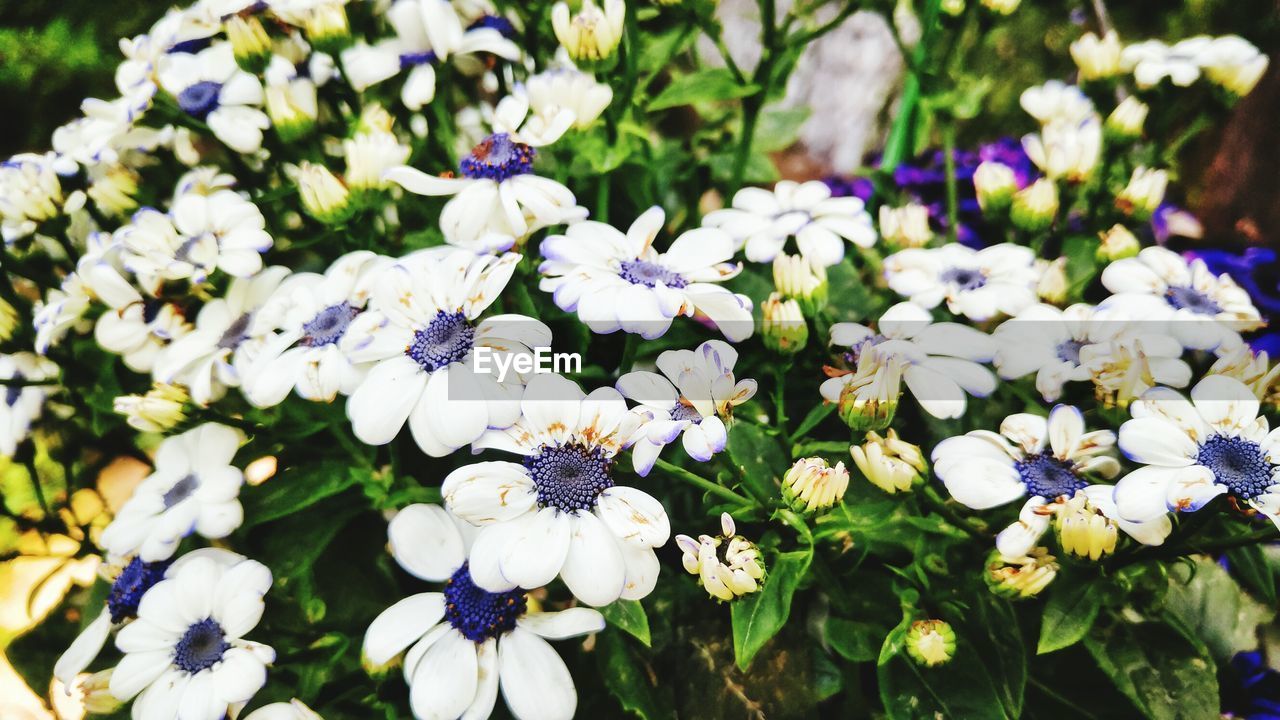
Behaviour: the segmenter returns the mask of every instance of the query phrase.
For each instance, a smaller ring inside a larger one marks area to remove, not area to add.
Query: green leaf
[[[1070,236],[1063,243],[1062,255],[1067,258],[1066,272],[1068,281],[1068,299],[1073,300],[1081,299],[1085,290],[1099,272],[1098,262],[1095,254],[1100,241],[1095,237],[1087,236]]]
[[[1044,612],[1036,654],[1045,654],[1068,647],[1082,640],[1089,632],[1098,614],[1101,598],[1096,579],[1081,577],[1079,582],[1055,583],[1052,587]]]
[[[1266,604],[1274,607],[1278,603],[1275,573],[1268,561],[1262,545],[1250,545],[1230,550],[1227,555],[1233,575],[1241,581],[1246,588],[1254,593]]]
[[[1119,622],[1106,629],[1095,627],[1085,639],[1084,644],[1100,668],[1146,717],[1156,720],[1171,720],[1218,717],[1219,707],[1218,684],[1213,663],[1170,627],[1161,623],[1149,622],[1136,625]]]
[[[801,128],[812,112],[809,107],[777,108],[766,110],[760,115],[753,139],[753,149],[762,152],[774,152],[783,150],[794,144],[798,139]]]
[[[803,440],[806,434],[812,430],[836,410],[836,405],[832,403],[823,402],[814,406],[806,415],[791,435],[799,441]]]
[[[653,680],[657,677],[653,670],[634,648],[630,647],[623,637],[616,633],[601,633],[598,637],[598,661],[603,684],[617,699],[624,710],[636,717],[646,720],[661,720],[675,717],[669,697],[660,693],[660,689]]]
[[[957,627],[957,654],[945,664],[930,668],[920,666],[905,653],[904,644],[910,625],[908,617],[885,638],[877,671],[881,700],[887,717],[893,720],[915,720],[919,718],[954,718],[1003,720],[1017,716],[1008,713],[987,669],[989,658],[980,653]]]
[[[870,623],[855,621],[834,617],[829,617],[825,627],[825,637],[828,645],[843,658],[852,662],[868,662],[877,659],[881,646],[882,629]]]
[[[753,84],[739,85],[729,70],[725,68],[714,68],[684,75],[675,79],[649,103],[647,110],[654,111],[702,102],[731,100],[747,97],[760,91],[760,86]]]
[[[779,492],[777,481],[785,472],[790,465],[789,457],[773,436],[766,434],[760,427],[744,421],[738,421],[729,433],[727,449],[730,458],[740,471],[744,487],[759,500],[768,501],[777,497]]]
[[[645,610],[641,602],[633,600],[619,600],[599,609],[601,613],[609,624],[616,626],[634,637],[647,647],[651,646],[651,636],[648,618]]]
[[[247,528],[292,514],[343,491],[355,484],[362,474],[368,474],[368,469],[349,467],[333,462],[326,462],[292,467],[260,486],[242,489],[240,499],[244,507],[245,527]]]
[[[739,598],[732,603],[731,612],[735,658],[739,668],[745,672],[760,649],[781,630],[788,620],[793,595],[808,569],[812,556],[812,548],[778,554],[769,565],[768,572],[763,588],[758,592]]]
[[[1257,625],[1271,618],[1275,613],[1248,596],[1225,569],[1210,559],[1202,557],[1188,563],[1182,563],[1169,568],[1169,588],[1159,609],[1166,620],[1183,634],[1190,642],[1204,645],[1216,660],[1225,661],[1238,652],[1256,648]]]

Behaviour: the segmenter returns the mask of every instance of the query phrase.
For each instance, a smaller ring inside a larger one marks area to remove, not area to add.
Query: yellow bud
[[[797,301],[805,315],[814,315],[819,312],[826,306],[828,298],[828,287],[825,267],[807,260],[804,256],[781,253],[775,257],[773,264],[773,275],[775,288],[780,295]]]
[[[1135,256],[1139,253],[1141,246],[1140,241],[1124,225],[1116,224],[1110,229],[1100,234],[1101,241],[1096,254],[1099,260],[1112,261]]]
[[[913,203],[897,208],[881,207],[879,212],[880,232],[885,240],[900,247],[920,247],[932,240],[934,234],[929,224],[928,210],[923,205]]]
[[[259,18],[254,15],[233,15],[224,21],[224,28],[237,63],[246,71],[252,73],[260,73],[266,66],[271,54],[271,40]]]
[[[985,569],[985,578],[990,589],[997,594],[1015,599],[1034,597],[1044,590],[1055,578],[1059,567],[1054,557],[1043,547],[1033,549],[1027,556],[1020,558],[1003,558],[997,551],[992,553]]]
[[[592,0],[584,0],[578,14],[571,16],[567,2],[559,2],[552,8],[552,23],[555,34],[561,45],[573,60],[595,62],[607,59],[613,55],[621,40],[625,18],[626,7],[623,0],[605,0],[603,10]]]
[[[761,333],[764,344],[773,351],[785,355],[792,355],[803,349],[808,339],[808,327],[799,305],[795,300],[783,299],[780,294],[775,292],[761,304],[762,320]]]
[[[1089,503],[1084,492],[1077,491],[1076,495],[1061,505],[1057,512],[1056,527],[1061,548],[1064,552],[1078,557],[1096,561],[1114,551],[1118,536],[1117,528],[1114,522],[1102,515],[1100,511]]]
[[[1147,221],[1163,201],[1168,183],[1167,171],[1159,169],[1151,169],[1139,166],[1135,169],[1128,184],[1115,200],[1117,208],[1141,221]]]
[[[350,200],[350,194],[346,186],[324,166],[304,161],[299,168],[296,180],[304,210],[315,219],[326,224],[340,224],[349,218],[355,209]]]
[[[1053,223],[1059,208],[1058,190],[1055,182],[1047,178],[1041,178],[1026,188],[1015,193],[1012,205],[1011,218],[1015,226],[1030,232],[1038,232],[1049,228]]]
[[[144,395],[130,395],[116,397],[113,404],[114,412],[127,416],[127,423],[132,427],[142,432],[162,433],[170,430],[185,419],[184,408],[188,400],[188,393],[182,386],[157,383]]]
[[[999,213],[1008,208],[1017,189],[1016,175],[1010,167],[1002,163],[991,161],[981,163],[974,172],[973,181],[979,205],[984,213]]]
[[[848,488],[849,474],[842,462],[832,467],[823,458],[811,457],[796,461],[784,475],[782,483],[782,493],[784,501],[798,512],[812,513],[829,509],[842,501],[844,495]]]
[[[1066,270],[1066,257],[1060,257],[1052,261],[1037,259],[1040,272],[1040,279],[1037,284],[1037,293],[1040,298],[1049,303],[1059,304],[1065,301],[1069,285]]]
[[[915,486],[923,483],[928,467],[921,450],[917,445],[901,440],[894,429],[889,429],[884,437],[873,431],[867,432],[863,446],[852,445],[850,451],[853,461],[864,477],[885,492],[892,494],[908,491]]]
[[[982,4],[994,13],[1005,16],[1011,15],[1017,9],[1020,4],[1021,0],[982,0]]]
[[[1138,138],[1143,134],[1145,122],[1149,112],[1149,107],[1134,96],[1130,96],[1118,104],[1105,121],[1105,129],[1110,137],[1117,140],[1130,140]]]
[[[755,544],[737,534],[731,517],[726,513],[721,516],[722,534],[716,537],[703,535],[696,539],[686,535],[677,535],[675,540],[682,553],[682,563],[687,572],[699,577],[701,585],[712,597],[722,601],[730,601],[747,594],[758,592],[761,588],[766,576],[763,556]]]
[[[918,663],[927,667],[933,667],[948,662],[955,654],[957,643],[955,632],[946,621],[931,619],[914,622],[906,638],[906,648],[909,655]]]
[[[1070,45],[1070,53],[1079,70],[1079,78],[1081,82],[1110,78],[1121,73],[1121,55],[1122,47],[1118,37],[1114,30],[1110,30],[1101,38],[1091,32],[1085,34]]]

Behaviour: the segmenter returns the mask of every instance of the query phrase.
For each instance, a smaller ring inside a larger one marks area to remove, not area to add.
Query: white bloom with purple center
[[[264,101],[263,87],[257,77],[240,69],[237,63],[230,42],[217,42],[197,53],[169,53],[160,58],[158,75],[161,86],[174,97],[180,109],[195,119],[206,123],[214,135],[231,149],[241,153],[255,153],[261,148],[264,130],[270,126],[270,120],[261,107]]]
[[[665,215],[661,207],[653,207],[638,217],[625,234],[606,223],[588,221],[572,224],[564,234],[545,237],[540,247],[544,260],[539,269],[544,276],[539,288],[552,293],[555,304],[567,312],[574,312],[593,332],[605,334],[620,330],[651,339],[663,336],[676,316],[702,316],[710,320],[731,342],[741,342],[754,332],[750,299],[717,285],[738,275],[742,264],[730,262],[734,253],[733,239],[725,232],[712,228],[699,228],[682,233],[664,253],[652,246],[659,231],[663,228]]]
[[[383,176],[412,193],[431,196],[452,196],[441,212],[440,227],[448,244],[481,252],[503,252],[541,228],[577,221],[587,216],[585,209],[577,205],[573,193],[559,182],[533,174],[533,163],[537,148],[554,142],[573,124],[576,115],[570,110],[562,109],[551,119],[529,118],[529,100],[523,93],[517,93],[503,99],[494,111],[493,132],[478,143],[459,165],[460,177],[433,176],[408,166],[394,167]]]
[[[273,266],[250,278],[237,278],[229,285],[225,298],[216,298],[206,303],[196,316],[194,329],[163,348],[154,363],[152,373],[155,381],[166,384],[181,384],[188,388],[193,401],[203,406],[221,398],[229,387],[239,387],[245,368],[251,363],[262,344],[265,331],[253,322],[255,315],[289,274],[288,268]]]
[[[1264,323],[1248,294],[1226,274],[1215,277],[1200,258],[1189,262],[1179,254],[1161,247],[1147,247],[1135,257],[1122,259],[1109,264],[1102,273],[1102,284],[1114,294],[1099,306],[1125,318],[1151,324],[1152,330],[1169,334],[1189,349],[1207,350],[1238,345],[1241,341],[1239,334],[1261,327]]]
[[[166,280],[190,280],[194,283],[203,283],[216,268],[234,277],[247,277],[260,271],[263,266],[261,254],[272,248],[273,238],[265,231],[265,219],[256,205],[230,190],[222,189],[206,194],[191,192],[178,195],[167,215],[153,208],[143,208],[133,215],[131,223],[116,231],[115,237],[123,246],[122,260],[125,267],[136,275],[145,286],[154,286]]]
[[[515,718],[570,719],[575,713],[577,697],[570,671],[546,640],[563,640],[604,630],[605,620],[598,611],[580,606],[557,612],[530,611],[524,590],[489,591],[477,585],[467,558],[475,539],[476,530],[436,505],[414,504],[398,512],[388,526],[389,547],[399,566],[418,579],[445,585],[441,592],[423,592],[404,598],[380,614],[366,631],[363,647],[364,660],[375,667],[385,665],[404,652],[404,677],[410,688],[410,705],[416,718],[486,718],[492,713],[500,691]]]
[[[513,371],[500,381],[496,372],[482,372],[475,354],[478,347],[494,358],[531,354],[535,348],[550,347],[551,333],[545,324],[524,316],[508,314],[477,319],[495,300],[510,279],[521,256],[512,253],[497,257],[444,246],[417,253],[395,262],[373,279],[369,309],[353,321],[341,343],[351,363],[373,363],[366,376],[347,400],[347,414],[357,439],[376,446],[392,441],[406,423],[422,451],[437,458],[470,444],[489,429],[507,427],[517,420],[525,376]]]
[[[1219,495],[1227,495],[1234,504],[1250,507],[1280,525],[1280,479],[1276,478],[1280,460],[1280,428],[1272,431],[1265,416],[1259,416],[1260,402],[1248,386],[1230,376],[1209,374],[1192,388],[1189,399],[1171,388],[1152,388],[1130,406],[1132,418],[1119,428],[1119,447],[1129,459],[1144,465],[1118,481],[1114,499],[1123,518],[1143,521],[1170,512],[1196,511]]]
[[[416,112],[434,98],[436,86],[435,65],[455,57],[487,52],[512,62],[520,58],[521,50],[497,29],[481,25],[465,30],[457,9],[447,0],[399,0],[386,10],[386,18],[395,30],[396,36],[371,45],[360,43],[342,52],[341,57],[346,77],[358,92],[408,71],[399,95],[407,108]]]
[[[449,512],[481,528],[470,555],[470,572],[478,586],[492,592],[539,588],[560,577],[575,597],[591,606],[604,606],[620,598],[637,600],[651,593],[660,568],[654,549],[666,543],[671,528],[662,503],[636,488],[615,485],[613,474],[618,455],[642,421],[615,388],[600,388],[587,395],[574,383],[554,373],[532,377],[521,402],[522,418],[508,429],[488,432],[474,444],[477,449],[497,448],[523,456],[522,463],[499,461],[477,463],[457,469],[444,479],[441,490]]]
[[[734,195],[731,208],[713,211],[704,217],[703,226],[722,229],[729,234],[752,262],[770,262],[783,251],[789,239],[794,237],[800,254],[814,263],[825,267],[837,264],[844,258],[846,241],[865,248],[875,244],[877,237],[872,220],[861,199],[854,197],[832,198],[829,186],[821,181],[798,182],[782,180],[771,191],[761,188],[743,188]]]
[[[1009,415],[1001,424],[999,433],[980,430],[942,440],[932,452],[934,470],[954,499],[967,506],[981,511],[1006,504],[1026,496],[1018,520],[996,536],[997,549],[1007,558],[1026,557],[1048,528],[1061,502],[1072,498],[1080,490],[1094,507],[1140,543],[1159,546],[1172,528],[1166,514],[1149,518],[1144,522],[1129,522],[1119,515],[1112,499],[1113,485],[1095,484],[1092,478],[1112,479],[1120,472],[1119,461],[1107,454],[1116,443],[1115,434],[1108,430],[1086,432],[1082,413],[1075,407],[1057,404],[1047,417],[1025,413]]]
[[[632,449],[633,469],[641,476],[647,475],[664,447],[679,436],[687,453],[697,461],[706,462],[716,453],[723,451],[727,442],[726,420],[732,419],[733,408],[756,395],[757,382],[748,378],[737,382],[732,371],[739,355],[731,345],[719,340],[708,340],[694,350],[669,350],[659,355],[655,363],[662,374],[645,371],[630,372],[618,379],[616,386],[623,396],[638,403],[638,409],[647,419],[638,430]]]
[[[1001,314],[1012,316],[1037,302],[1036,286],[1039,280],[1034,253],[1030,248],[1006,243],[975,250],[956,243],[937,248],[908,248],[885,258],[884,271],[891,290],[926,308],[933,308],[945,301],[950,312],[981,322]]]
[[[47,398],[54,386],[43,382],[55,380],[59,374],[59,367],[48,359],[30,352],[19,352],[11,354],[0,354],[0,380],[31,384],[17,384],[3,386],[3,402],[0,406],[0,456],[8,458],[13,456],[19,444],[29,436],[31,424],[41,416]]]
[[[371,291],[371,283],[384,260],[370,251],[357,251],[338,258],[323,275],[314,273],[297,273],[288,278],[254,316],[255,333],[261,333],[263,339],[244,375],[241,390],[254,406],[266,407],[278,404],[294,389],[301,398],[330,403],[339,393],[350,394],[364,377],[364,368],[351,362],[346,353],[352,342],[345,339],[352,322],[364,310]]]
[[[227,566],[210,557],[196,557],[147,591],[139,604],[136,619],[117,633],[116,646],[125,654],[108,681],[111,694],[123,702],[135,698],[131,716],[139,720],[222,720],[233,708],[241,707],[266,683],[266,666],[276,659],[272,648],[243,638],[259,623],[264,610],[263,597],[273,583],[270,570],[259,562],[245,559]]]
[[[156,452],[154,472],[138,485],[133,494],[102,533],[100,544],[111,555],[124,557],[136,554],[144,561],[153,562],[170,558],[182,539],[193,533],[212,539],[225,537],[242,524],[243,511],[237,496],[244,481],[243,472],[230,464],[244,438],[238,430],[215,423],[208,423],[163,441]]]
[[[850,366],[858,366],[862,356],[872,349],[883,366],[878,372],[892,374],[894,367],[901,368],[901,377],[924,411],[937,418],[955,418],[963,415],[967,405],[966,393],[982,398],[994,391],[997,381],[994,374],[980,364],[990,361],[997,349],[991,337],[971,327],[956,323],[934,323],[928,311],[910,302],[902,302],[888,309],[878,321],[876,330],[857,323],[837,323],[831,327],[830,345],[850,348],[845,357]],[[838,403],[847,385],[857,377],[856,372],[832,377],[823,382],[819,392],[829,402]],[[895,402],[901,390],[895,381],[885,391],[887,400]]]

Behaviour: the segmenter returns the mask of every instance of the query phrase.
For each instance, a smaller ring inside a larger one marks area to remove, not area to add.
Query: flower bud
[[[1028,187],[1014,194],[1011,212],[1011,219],[1015,226],[1029,232],[1038,232],[1048,229],[1053,223],[1059,208],[1058,188],[1055,182],[1047,178],[1041,178]]]
[[[297,78],[286,82],[268,84],[264,89],[265,109],[278,136],[285,142],[293,142],[307,136],[314,129],[318,111],[315,84],[307,78]]]
[[[1004,16],[1010,15],[1019,7],[1021,0],[982,0],[982,4],[994,13]]]
[[[1274,366],[1270,363],[1268,351],[1263,350],[1255,351],[1246,344],[1241,344],[1229,349],[1218,349],[1220,356],[1211,366],[1206,374],[1221,374],[1238,380],[1249,388],[1261,402],[1274,405],[1277,401],[1277,387],[1280,383],[1280,364]]]
[[[892,354],[882,355],[875,346],[865,345],[860,351],[856,369],[845,376],[837,401],[837,411],[843,421],[855,432],[878,431],[887,428],[894,418],[901,393],[901,380],[907,364],[905,360]]]
[[[942,0],[940,9],[944,13],[953,17],[957,17],[963,14],[966,5],[965,0]]]
[[[96,715],[107,715],[115,713],[123,706],[123,702],[117,699],[110,691],[109,685],[115,668],[111,668],[88,675],[79,683],[82,694],[83,709],[88,713]]]
[[[336,55],[350,43],[350,31],[348,19],[343,2],[336,1],[321,3],[312,8],[308,14],[303,18],[302,27],[307,40],[318,50],[331,54]]]
[[[0,223],[3,227],[5,242],[34,232],[37,224],[58,216],[64,198],[60,182],[53,166],[52,155],[19,154],[0,164]]]
[[[296,180],[304,210],[314,218],[322,223],[336,225],[344,222],[351,217],[355,209],[350,200],[350,194],[345,185],[324,166],[304,161],[299,168]]]
[[[949,623],[941,620],[932,619],[914,622],[906,637],[906,651],[918,664],[928,667],[933,667],[947,662],[954,656],[956,649],[956,635]]]
[[[597,6],[593,0],[584,0],[578,14],[571,16],[568,3],[561,1],[552,8],[552,23],[555,34],[561,45],[574,61],[598,62],[612,57],[621,41],[625,19],[626,6],[623,0],[604,0],[604,10]]]
[[[127,416],[127,424],[140,432],[162,433],[170,430],[185,419],[184,407],[188,399],[188,393],[182,386],[157,383],[144,395],[129,395],[116,397],[113,404],[114,412]]]
[[[343,141],[343,151],[346,162],[346,182],[355,196],[358,204],[367,204],[371,194],[388,188],[391,184],[382,178],[387,169],[406,164],[412,150],[406,145],[402,145],[389,128],[362,130],[353,137]]]
[[[1148,220],[1163,201],[1168,183],[1167,171],[1160,169],[1150,169],[1139,165],[1134,171],[1129,183],[1116,198],[1116,206],[1126,214],[1144,222]]]
[[[715,537],[703,535],[696,540],[688,535],[677,535],[675,539],[678,546],[682,551],[682,563],[687,572],[698,576],[701,584],[712,597],[722,601],[730,601],[747,594],[757,592],[761,587],[766,575],[762,556],[757,546],[744,538],[736,535],[736,530],[732,517],[725,513],[721,515],[722,535]]]
[[[1037,259],[1036,264],[1041,275],[1036,288],[1038,296],[1047,303],[1058,304],[1065,302],[1069,286],[1066,270],[1067,257],[1060,257],[1052,261]]]
[[[1039,547],[1034,549],[1027,556],[1019,558],[1003,558],[998,551],[993,551],[988,560],[985,570],[985,578],[990,589],[996,594],[1013,599],[1034,597],[1044,590],[1055,578],[1059,567],[1054,557],[1048,553],[1046,548]]]
[[[924,482],[928,467],[921,450],[917,445],[901,440],[894,429],[889,429],[884,437],[873,431],[867,433],[863,446],[854,445],[849,448],[854,463],[867,480],[885,492],[892,494],[908,491]]]
[[[801,255],[789,255],[781,253],[775,257],[773,264],[773,275],[775,287],[778,293],[797,302],[806,316],[814,316],[826,307],[828,299],[828,288],[826,268],[810,261]]]
[[[266,68],[271,56],[271,40],[260,20],[256,15],[232,15],[224,21],[224,28],[235,58],[238,65],[247,72],[255,74],[260,73]]]
[[[102,213],[109,215],[125,216],[138,207],[136,196],[139,190],[140,175],[134,170],[123,165],[115,164],[107,165],[99,164],[89,169],[90,184],[86,191],[88,196]]]
[[[1105,121],[1105,129],[1107,134],[1111,139],[1124,141],[1136,139],[1142,136],[1146,119],[1149,112],[1149,107],[1134,96],[1130,96],[1118,104]]]
[[[916,203],[911,203],[903,207],[891,208],[882,205],[879,211],[879,218],[881,235],[886,241],[901,247],[922,247],[934,238],[934,234],[929,224],[928,208]]]
[[[1056,526],[1060,546],[1065,553],[1095,561],[1115,551],[1118,534],[1116,524],[1090,503],[1083,491],[1077,491],[1075,496],[1065,502],[1057,511]]]
[[[1101,261],[1109,262],[1125,258],[1136,256],[1141,248],[1140,242],[1125,225],[1117,224],[1108,230],[1100,234],[1101,241],[1095,256]]]
[[[17,310],[6,300],[0,297],[0,342],[4,342],[11,339],[17,327],[19,316]]]
[[[795,512],[812,513],[829,509],[842,501],[844,495],[848,488],[849,474],[842,462],[832,467],[822,458],[812,457],[798,460],[785,473],[782,482],[782,498]]]
[[[1079,78],[1081,82],[1111,78],[1121,73],[1121,55],[1122,47],[1118,37],[1114,30],[1110,30],[1101,39],[1092,32],[1087,33],[1070,45],[1070,53],[1079,70]]]
[[[780,294],[775,292],[761,304],[762,320],[761,332],[763,341],[766,347],[782,355],[792,355],[803,349],[808,339],[808,327],[799,305],[795,300],[783,299]]]
[[[973,175],[973,181],[979,205],[983,212],[989,214],[1003,213],[1009,206],[1015,193],[1018,189],[1015,174],[1009,166],[995,161],[985,161],[978,166]]]

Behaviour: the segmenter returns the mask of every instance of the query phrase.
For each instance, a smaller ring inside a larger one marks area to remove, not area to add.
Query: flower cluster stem
[[[659,457],[656,461],[656,466],[671,476],[706,491],[730,502],[746,507],[753,506],[754,502],[750,499],[730,489],[695,474]]]

